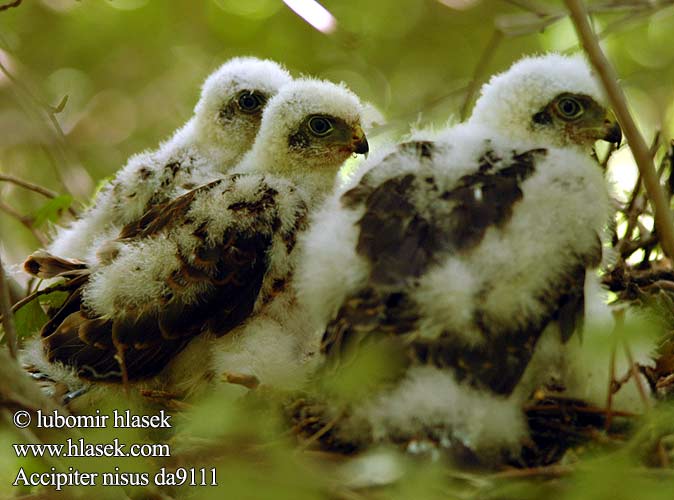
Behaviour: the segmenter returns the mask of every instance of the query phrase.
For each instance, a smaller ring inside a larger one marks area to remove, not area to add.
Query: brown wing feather
[[[124,318],[108,319],[87,317],[76,294],[71,295],[78,310],[63,317],[74,305],[65,308],[49,325],[60,324],[55,328],[43,329],[44,341],[49,360],[76,367],[80,376],[90,379],[116,381],[121,380],[121,366],[117,359],[121,347],[129,380],[145,378],[155,375],[196,336],[207,330],[218,336],[223,335],[243,322],[251,313],[258,296],[267,267],[266,253],[271,243],[271,236],[258,234],[250,236],[242,235],[226,241],[227,245],[208,248],[200,247],[205,253],[216,248],[219,257],[209,268],[199,269],[193,268],[175,279],[177,286],[186,286],[184,275],[211,284],[210,290],[202,294],[196,303],[186,304],[173,297],[157,312],[138,311]]]
[[[204,192],[208,191],[225,182],[233,182],[237,176],[231,176],[226,179],[220,179],[200,186],[170,201],[152,206],[141,218],[124,226],[120,232],[118,239],[123,239],[145,237],[151,236],[176,224],[184,224],[188,212],[195,197]]]
[[[500,159],[490,152],[484,154],[477,172],[460,178],[452,190],[442,192],[438,191],[433,175],[424,176],[421,172],[391,178],[374,187],[367,176],[363,178],[363,183],[344,194],[342,200],[346,207],[365,206],[364,214],[358,222],[359,237],[356,249],[370,264],[369,286],[346,300],[324,332],[322,350],[331,358],[339,358],[346,350],[361,343],[369,336],[399,336],[414,333],[417,323],[416,306],[408,295],[416,280],[433,263],[450,253],[462,253],[479,244],[488,228],[504,226],[511,217],[516,204],[522,197],[521,183],[534,173],[536,157],[547,154],[545,150],[532,150],[513,157],[509,165],[496,170]],[[539,300],[546,313],[531,319],[525,327],[512,331],[495,331],[488,326],[479,309],[473,321],[489,340],[486,347],[472,348],[456,345],[451,331],[436,340],[409,340],[409,355],[412,362],[453,369],[459,379],[501,394],[509,394],[522,376],[542,331],[550,321],[559,320],[564,342],[578,329],[582,315],[583,287],[586,268],[596,265],[599,248],[576,257],[574,265],[550,289],[541,291]],[[414,146],[420,157],[433,155],[433,147],[426,144]],[[425,200],[428,204],[422,209],[412,200]]]
[[[94,380],[118,381],[122,379],[121,357],[129,380],[146,378],[156,374],[196,336],[207,330],[218,336],[225,334],[243,322],[251,313],[257,300],[268,265],[268,253],[273,241],[267,220],[275,217],[268,211],[273,209],[275,190],[268,186],[261,185],[261,202],[235,208],[239,217],[250,217],[254,223],[249,231],[227,231],[217,244],[212,244],[205,224],[193,231],[197,244],[190,258],[179,255],[181,266],[169,279],[174,292],[161,307],[149,309],[142,303],[122,317],[111,319],[93,316],[81,302],[82,287],[88,283],[88,276],[80,280],[64,304],[43,328],[41,333],[48,358],[76,368],[81,377]],[[137,223],[127,226],[122,233],[122,238],[148,238],[177,224],[186,223],[190,206],[197,194],[220,185],[222,179],[189,192],[166,205],[152,209]],[[201,291],[196,301],[188,304],[179,299],[184,288],[196,286]],[[234,183],[238,176],[230,176],[229,180]],[[254,229],[256,221],[262,227]]]

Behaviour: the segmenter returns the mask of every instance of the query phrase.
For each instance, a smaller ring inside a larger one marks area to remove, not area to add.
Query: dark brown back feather
[[[342,200],[346,207],[365,206],[364,214],[358,222],[359,237],[356,249],[370,264],[369,286],[346,300],[324,332],[322,350],[332,359],[337,359],[371,335],[398,337],[407,335],[410,362],[452,369],[459,379],[500,394],[509,394],[520,380],[542,331],[551,320],[559,320],[564,342],[578,329],[582,312],[585,269],[597,264],[597,252],[601,255],[601,244],[587,255],[576,256],[575,263],[555,286],[543,291],[538,299],[545,312],[520,329],[494,331],[481,316],[480,297],[476,296],[476,315],[473,322],[488,340],[485,347],[471,348],[453,343],[454,332],[447,331],[439,339],[421,340],[414,334],[417,327],[417,308],[409,295],[416,285],[417,280],[430,266],[452,253],[466,252],[480,243],[489,227],[503,227],[511,218],[515,205],[522,197],[521,184],[534,173],[536,159],[546,154],[546,150],[538,149],[515,155],[506,167],[496,168],[501,160],[491,151],[484,155],[476,172],[460,178],[451,190],[439,192],[434,175],[421,171],[391,178],[374,187],[372,181],[373,174],[364,175],[363,182],[343,195]],[[420,158],[432,155],[433,147],[414,145]]]
[[[160,308],[150,308],[142,304],[113,319],[97,317],[81,303],[82,287],[88,283],[88,277],[78,282],[64,304],[43,328],[41,332],[48,359],[76,368],[81,377],[93,380],[122,381],[122,359],[129,381],[154,376],[196,336],[208,330],[217,336],[224,335],[243,322],[251,313],[257,300],[268,265],[268,253],[273,240],[268,221],[276,216],[267,212],[274,209],[275,190],[263,184],[260,196],[262,202],[234,208],[238,217],[252,218],[251,230],[244,231],[229,230],[216,245],[209,242],[208,226],[202,225],[193,232],[197,245],[191,258],[179,255],[181,266],[171,277],[170,284],[174,291]],[[199,193],[215,188],[223,181],[216,181],[191,191],[167,204],[150,209],[139,221],[124,228],[119,237],[139,239],[152,237],[186,221],[191,204]],[[205,285],[205,289],[192,304],[180,300],[180,290],[197,285]],[[234,184],[238,176],[231,176],[228,180]]]

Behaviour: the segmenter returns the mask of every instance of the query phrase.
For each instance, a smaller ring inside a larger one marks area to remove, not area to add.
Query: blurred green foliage
[[[9,74],[0,72],[0,172],[18,176],[63,194],[52,200],[0,181],[0,202],[29,217],[37,227],[57,220],[74,199],[85,204],[103,178],[113,175],[131,154],[154,146],[189,118],[204,77],[228,58],[248,54],[276,59],[296,74],[309,74],[344,82],[382,111],[394,131],[401,134],[412,125],[442,124],[459,116],[487,46],[494,48],[477,78],[478,84],[522,55],[549,50],[576,50],[574,31],[564,16],[538,15],[525,7],[562,12],[562,2],[541,0],[325,0],[321,3],[337,18],[337,32],[326,36],[309,25],[278,0],[25,0],[17,7],[0,12],[0,62]],[[576,474],[561,473],[513,480],[489,475],[459,473],[435,464],[406,458],[400,463],[405,477],[392,485],[353,493],[344,486],[335,460],[292,449],[287,433],[276,419],[227,404],[229,396],[218,394],[183,415],[175,446],[206,441],[205,459],[189,455],[191,465],[218,466],[221,488],[187,492],[195,498],[259,498],[333,498],[506,499],[594,500],[599,499],[670,499],[674,490],[673,475],[645,471],[622,452],[581,463]],[[593,17],[599,32],[605,31],[605,46],[620,75],[641,127],[648,138],[658,129],[669,139],[674,133],[674,2],[621,1]],[[0,211],[0,251],[14,264],[39,245],[34,236],[12,216]],[[0,497],[10,494],[6,487],[21,465],[35,471],[45,466],[36,459],[18,459],[8,450],[20,438],[9,429],[0,431]],[[655,413],[626,451],[644,450],[643,443],[656,436],[674,433],[670,410]],[[349,374],[331,389],[349,393],[381,367],[365,359],[362,373]],[[34,328],[38,319],[37,302],[16,317],[22,331]],[[114,467],[113,461],[74,463],[89,470]],[[125,470],[156,470],[156,463],[136,463]],[[91,435],[102,442],[120,435]],[[143,440],[144,436],[122,436],[128,440]],[[612,3],[596,0],[590,7]],[[494,38],[497,27],[504,36]]]
[[[549,50],[572,50],[577,45],[569,20],[535,15],[522,7],[561,13],[562,2],[543,0],[324,0],[324,5],[337,18],[337,31],[329,35],[317,31],[279,0],[80,0],[27,0],[0,13],[0,61],[16,80],[0,73],[0,172],[15,174],[86,203],[100,178],[113,174],[132,153],[154,146],[190,117],[203,77],[228,58],[247,53],[284,62],[294,74],[310,74],[344,82],[379,108],[399,132],[412,124],[441,124],[451,117],[458,117],[474,72],[497,27],[504,33],[477,82],[506,67],[520,55]],[[648,136],[661,127],[671,137],[674,94],[674,39],[672,2],[596,0],[589,5],[617,4],[594,17],[599,31],[608,29],[605,44]],[[32,235],[13,218],[0,211],[0,233],[8,262],[17,262],[38,244]],[[37,195],[0,182],[0,198],[23,215],[32,214],[44,202]],[[52,119],[58,122],[64,136],[54,129]]]

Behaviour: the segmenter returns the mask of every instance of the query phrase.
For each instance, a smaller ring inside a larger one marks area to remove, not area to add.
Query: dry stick
[[[335,427],[335,426],[344,415],[344,411],[340,411],[335,417],[328,422],[319,430],[304,441],[303,441],[301,445],[300,450],[304,450],[310,446]]]
[[[623,210],[627,222],[627,226],[623,236],[616,247],[618,250],[620,258],[625,259],[640,248],[651,243],[644,235],[640,234],[639,240],[634,240],[632,236],[640,214],[644,211],[641,206],[641,196],[642,178],[641,173],[639,173],[633,189],[630,195],[628,203]],[[651,144],[650,151],[651,157],[655,158],[660,145],[660,140],[661,132],[657,131]],[[662,172],[658,172],[658,179],[662,176]],[[657,237],[653,236],[657,241]]]
[[[0,5],[0,11],[4,11],[9,9],[17,7],[21,4],[23,0],[13,0],[15,1],[2,5]]]
[[[50,199],[53,199],[59,196],[59,193],[39,185],[8,174],[0,174],[0,182],[7,182],[24,188],[42,195]],[[77,217],[77,213],[71,206],[67,210],[75,217]]]
[[[612,0],[601,4],[593,4],[587,10],[592,14],[600,14],[628,12],[624,17],[610,24],[598,35],[598,39],[603,39],[611,33],[623,27],[630,22],[634,21],[641,17],[647,17],[659,11],[674,5],[674,0],[663,1],[656,3],[645,3],[641,0],[617,4]],[[564,11],[556,10],[533,9],[528,3],[519,0],[502,0],[505,2],[514,5],[531,14],[530,18],[510,26],[510,30],[517,33],[507,33],[511,35],[525,35],[541,31],[566,17]],[[578,47],[572,47],[563,52],[574,52]]]
[[[28,216],[24,216],[19,213],[10,206],[0,201],[0,211],[4,212],[17,220],[25,227],[29,230],[38,241],[43,246],[47,244],[48,242],[47,238],[39,231],[34,227],[32,222],[32,218]]]
[[[48,198],[52,199],[58,196],[58,193],[49,189],[33,183],[24,180],[17,177],[5,174],[0,174],[0,181],[11,183],[29,190],[33,191],[42,195]]]
[[[56,144],[59,146],[54,149],[59,154],[61,163],[70,163],[69,155],[66,149],[67,140],[63,131],[55,116],[56,112],[54,108],[37,96],[33,94],[29,88],[12,74],[7,67],[0,62],[0,70],[19,92],[17,95],[23,94],[27,98],[30,105],[46,114],[53,127],[57,139]],[[43,146],[43,149],[49,158],[55,165],[57,175],[61,183],[66,191],[72,194],[69,189],[67,184],[64,179],[56,161],[52,157],[51,152]],[[38,124],[48,130],[52,130],[43,121],[38,119]]]
[[[43,289],[35,291],[12,305],[11,310],[14,313],[38,297],[44,295],[49,294],[53,292],[60,291],[70,291],[73,287],[71,283],[63,283],[65,284],[56,285]],[[0,321],[3,319],[4,315],[0,315]]]
[[[471,103],[479,88],[480,81],[482,76],[485,72],[488,65],[491,61],[499,45],[502,41],[504,36],[500,30],[496,29],[483,52],[481,57],[476,66],[463,103],[460,112],[461,120],[464,121],[468,116],[468,111]]]
[[[561,477],[571,474],[574,470],[571,466],[563,465],[552,465],[550,466],[535,467],[523,469],[510,469],[493,474],[489,477],[492,479],[512,479],[519,478],[542,477]]]
[[[651,406],[648,398],[647,393],[642,380],[639,372],[637,363],[635,363],[632,353],[626,338],[623,337],[622,341],[626,357],[630,366],[631,373],[643,404],[646,410],[649,410]]]
[[[0,257],[0,311],[2,314],[2,324],[9,349],[10,355],[16,360],[18,350],[17,335],[14,323],[13,313],[11,311],[8,282],[6,276],[4,267]]]
[[[623,129],[640,172],[648,195],[654,207],[654,216],[657,230],[663,250],[668,257],[674,258],[674,224],[667,200],[661,188],[647,144],[638,129],[630,113],[624,93],[618,83],[616,74],[600,47],[596,36],[589,23],[587,10],[582,0],[565,0],[579,38],[591,62],[598,74],[611,104]]]

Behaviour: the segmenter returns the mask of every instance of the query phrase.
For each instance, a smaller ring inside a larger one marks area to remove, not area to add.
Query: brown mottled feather
[[[450,331],[433,340],[418,340],[416,306],[408,294],[416,285],[417,280],[431,265],[449,254],[465,252],[479,244],[489,227],[503,227],[511,218],[515,205],[522,197],[521,183],[534,173],[536,159],[547,151],[538,149],[514,156],[507,166],[495,169],[500,161],[491,151],[482,156],[478,172],[460,178],[451,190],[439,193],[433,175],[405,174],[391,178],[374,187],[370,178],[365,176],[362,183],[343,195],[342,200],[346,207],[365,206],[364,214],[357,223],[359,231],[357,253],[366,258],[370,266],[369,286],[346,300],[324,333],[322,351],[334,360],[369,336],[395,336],[407,343],[410,363],[430,364],[453,369],[459,379],[500,394],[509,394],[521,378],[543,329],[552,319],[560,322],[562,338],[565,342],[581,324],[585,269],[597,264],[597,255],[601,256],[601,243],[587,255],[579,255],[562,280],[541,293],[538,298],[545,313],[518,330],[494,330],[486,325],[499,324],[483,318],[477,295],[474,323],[488,340],[487,345],[476,348],[457,346]],[[404,147],[413,149],[421,156],[432,155],[433,147],[412,144]],[[423,200],[425,207],[415,206],[415,200]]]
[[[64,304],[43,328],[41,333],[48,358],[76,368],[81,377],[93,380],[120,381],[122,377],[121,354],[129,381],[154,376],[193,338],[207,330],[219,337],[243,322],[251,313],[260,291],[268,265],[268,252],[272,243],[272,234],[267,230],[239,232],[232,230],[226,233],[217,244],[209,243],[208,227],[201,225],[193,234],[198,242],[191,259],[180,256],[182,267],[171,276],[170,286],[177,292],[197,284],[207,285],[196,302],[187,304],[178,299],[179,292],[166,297],[164,305],[158,309],[146,310],[142,304],[122,316],[113,319],[96,317],[82,305],[81,296],[82,288],[88,281],[88,275],[80,279]],[[124,228],[121,239],[151,237],[178,224],[185,223],[191,204],[199,193],[212,189],[226,181],[233,184],[239,175],[208,184],[147,212],[141,220]],[[249,217],[265,226],[267,220],[276,217],[265,212],[273,209],[275,189],[262,185],[258,201],[229,208],[237,211],[237,217]]]

